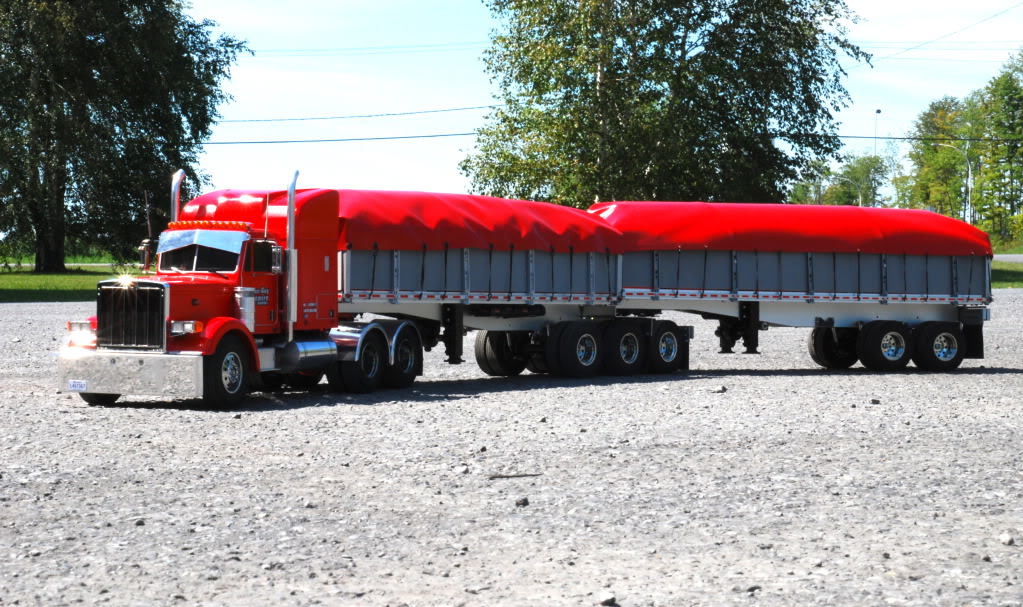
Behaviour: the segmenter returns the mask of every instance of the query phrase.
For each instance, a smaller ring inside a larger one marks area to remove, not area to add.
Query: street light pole
[[[858,206],[862,207],[862,193],[860,185],[850,179],[839,176],[834,176],[834,179],[847,182],[851,184],[856,188],[858,200]]]
[[[881,113],[881,109],[877,109],[875,113],[875,118],[874,141],[874,156],[877,156],[877,130],[878,118]]]
[[[936,146],[945,147],[956,150],[963,156],[966,163],[967,171],[967,204],[963,211],[963,220],[970,223],[970,215],[972,212],[972,185],[973,181],[972,172],[972,166],[967,154],[963,149],[949,144],[937,143]]]

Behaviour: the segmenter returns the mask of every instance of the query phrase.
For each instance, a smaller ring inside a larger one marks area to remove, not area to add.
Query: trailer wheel
[[[593,377],[599,373],[603,365],[604,351],[601,325],[587,321],[574,321],[566,324],[558,339],[559,367],[559,374],[566,377],[579,378]]]
[[[395,349],[394,364],[387,364],[384,369],[382,381],[383,385],[389,388],[401,389],[410,387],[421,372],[422,368],[423,349],[417,331],[409,326],[405,326],[395,338],[394,351]]]
[[[360,346],[358,360],[352,361],[339,361],[338,368],[340,377],[344,390],[355,393],[367,393],[372,392],[380,386],[384,369],[387,363],[387,350],[385,341],[382,335],[374,331],[365,336]]]
[[[849,368],[858,361],[857,348],[858,329],[852,328],[839,328],[819,327],[813,329],[809,334],[807,344],[809,353],[813,361],[824,368],[837,370]]]
[[[956,323],[925,322],[915,328],[913,332],[914,348],[912,359],[915,365],[922,370],[943,372],[952,370],[959,367],[964,358],[966,350],[966,342],[964,334]]]
[[[203,400],[206,407],[210,409],[228,408],[238,405],[248,392],[250,382],[249,354],[243,342],[238,336],[228,335],[222,339],[213,355],[206,357],[204,361],[204,389]]]
[[[688,368],[688,344],[683,340],[680,328],[673,321],[656,321],[652,327],[651,337],[648,343],[649,353],[649,368],[651,372],[660,374],[671,373]]]
[[[560,360],[562,347],[561,342],[561,336],[570,322],[563,321],[554,324],[549,327],[548,334],[544,344],[544,350],[542,354],[534,365],[542,372],[557,376],[562,375],[561,364]]]
[[[483,330],[478,332],[475,344],[475,352],[477,363],[486,374],[493,376],[517,376],[527,367],[528,361],[525,357],[518,353],[522,349],[514,347],[522,340],[524,335],[520,332],[492,331]]]
[[[906,367],[912,356],[912,347],[911,332],[904,323],[892,321],[872,321],[862,327],[857,342],[857,351],[859,359],[868,370],[885,372],[900,370]]]
[[[92,406],[109,406],[114,404],[119,399],[120,395],[118,394],[96,393],[79,393],[80,397],[88,404]]]
[[[610,375],[630,375],[646,372],[648,348],[646,337],[637,322],[622,319],[612,321],[605,327],[603,340],[604,352],[604,371]]]

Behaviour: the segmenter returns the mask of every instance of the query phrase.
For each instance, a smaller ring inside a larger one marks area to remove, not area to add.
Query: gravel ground
[[[773,329],[762,335],[761,355],[717,355],[712,324],[691,316],[676,319],[697,326],[690,375],[582,382],[527,375],[513,380],[487,378],[474,364],[444,365],[439,350],[428,355],[426,376],[411,390],[352,396],[318,393],[257,396],[236,412],[204,412],[194,403],[132,399],[111,408],[96,408],[55,389],[55,356],[66,320],[88,316],[89,304],[1,304],[0,321],[0,605],[610,605],[1023,605],[1023,402],[1019,328],[1023,313],[1023,290],[998,290],[986,334],[988,357],[951,374],[828,372],[815,367],[805,352],[805,330]]]

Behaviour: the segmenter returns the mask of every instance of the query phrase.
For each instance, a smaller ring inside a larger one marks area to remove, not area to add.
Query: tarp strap
[[[372,260],[371,267],[371,286],[369,296],[371,301],[374,295],[375,287],[376,268],[378,252],[379,252],[378,243],[375,242],[373,246]]]
[[[448,242],[444,242],[444,253],[443,257],[444,263],[443,281],[441,298],[442,300],[446,299],[446,296],[448,288],[448,260],[449,246]]]
[[[676,274],[675,278],[676,286],[676,300],[680,295],[680,276],[682,256],[682,249],[680,246],[677,250],[676,267]]]
[[[494,270],[493,265],[494,243],[489,243],[488,264],[488,289],[487,300],[489,301],[493,299],[493,293],[492,286]]]
[[[555,293],[555,249],[552,245],[550,248],[551,262],[551,301],[554,301]]]
[[[701,283],[701,287],[700,298],[704,299],[707,285],[708,273],[708,247],[705,246],[704,250],[703,263],[703,277]]]
[[[425,289],[425,271],[427,252],[427,247],[426,243],[423,243],[422,246],[421,263],[420,280],[420,292],[418,297],[420,300],[424,297]]]
[[[570,268],[569,277],[569,288],[568,292],[569,296],[569,301],[573,300],[572,299],[572,295],[574,292],[574,247],[569,245],[569,264]]]
[[[607,275],[607,283],[608,293],[607,300],[610,302],[613,298],[612,280],[611,259],[611,255],[610,250],[607,246],[605,249],[605,259]]]
[[[514,255],[514,243],[510,244],[509,257],[509,268],[508,291],[506,298],[506,300],[510,301],[512,297],[513,283]]]

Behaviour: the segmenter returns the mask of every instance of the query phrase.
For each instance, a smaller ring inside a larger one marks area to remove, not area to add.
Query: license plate
[[[68,387],[69,391],[74,391],[85,392],[88,390],[87,381],[83,380],[68,380]]]

